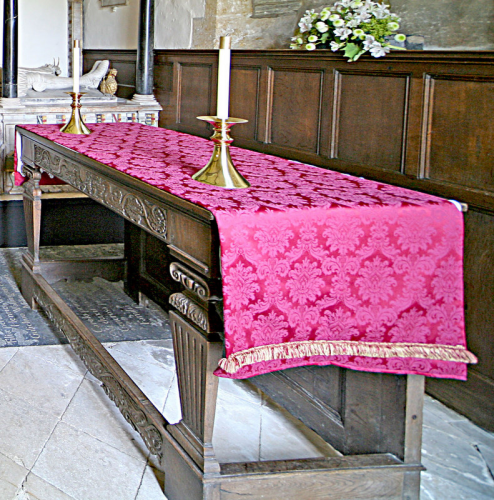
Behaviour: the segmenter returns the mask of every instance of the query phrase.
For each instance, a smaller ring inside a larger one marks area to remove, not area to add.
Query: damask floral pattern
[[[462,245],[463,233],[462,216],[452,203],[432,196],[233,147],[232,157],[236,166],[252,187],[247,189],[229,190],[198,183],[190,177],[209,160],[212,150],[211,141],[172,131],[135,124],[89,124],[93,132],[88,136],[61,134],[54,124],[22,127],[159,188],[207,208],[217,220],[221,245],[226,356],[215,373],[220,376],[242,378],[296,366],[330,364],[360,370],[464,379],[466,375],[466,362],[474,362],[476,358],[465,349],[463,306]]]

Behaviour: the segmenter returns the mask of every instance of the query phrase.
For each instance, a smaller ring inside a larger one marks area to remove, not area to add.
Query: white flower
[[[352,32],[351,30],[345,27],[346,28],[339,28],[334,31],[335,36],[339,37],[342,40],[346,39]]]
[[[329,20],[332,22],[336,21],[336,20],[340,19],[340,15],[336,14],[333,14],[329,16]]]
[[[363,45],[364,50],[369,50],[371,46],[375,41],[375,38],[371,35],[366,35],[365,38]]]
[[[315,26],[316,28],[320,33],[324,33],[328,31],[329,30],[329,26],[324,22],[322,21],[318,21]]]
[[[374,15],[377,19],[383,19],[390,15],[390,12],[385,4],[375,4],[375,5],[372,9],[372,11]]]
[[[341,27],[345,25],[345,23],[343,19],[338,19],[334,21],[333,22],[334,27]]]
[[[366,22],[370,20],[372,16],[368,11],[361,11],[363,12],[359,12],[355,17],[359,24],[363,22]]]
[[[300,20],[300,21],[298,25],[301,33],[308,31],[312,28],[312,22],[315,18],[316,17],[314,9],[310,10],[307,10],[305,14]]]
[[[362,0],[353,0],[350,5],[353,9],[361,7],[363,3]]]
[[[308,51],[314,50],[316,49],[316,45],[312,43],[309,43],[305,45],[306,50],[310,50]]]
[[[360,37],[365,38],[365,32],[361,29],[360,28],[358,29],[353,30],[353,35],[360,38]]]
[[[308,37],[308,41],[312,43],[318,41],[318,37],[315,35],[311,35]]]
[[[372,56],[376,58],[384,56],[388,53],[390,52],[390,50],[389,46],[385,45],[384,46],[377,42],[375,42],[371,44],[370,48],[370,52]]]
[[[326,21],[329,17],[330,20],[332,16],[333,17],[331,14],[331,10],[327,8],[325,8],[321,11],[320,16],[322,21]]]
[[[300,38],[296,38],[298,39],[296,40],[298,44],[303,44],[303,39],[299,37]]]
[[[357,19],[352,19],[346,23],[346,26],[349,28],[354,28],[358,27],[360,23],[359,22]]]
[[[334,41],[331,41],[330,46],[331,50],[335,52],[339,50],[344,44],[340,44]]]
[[[397,42],[405,42],[406,40],[406,35],[402,34],[396,34],[394,37]]]
[[[393,21],[389,23],[388,24],[387,26],[390,31],[395,31],[399,29],[399,24],[396,22]]]
[[[345,8],[349,8],[351,6],[352,0],[341,0],[341,1],[336,3],[335,6],[337,5]]]

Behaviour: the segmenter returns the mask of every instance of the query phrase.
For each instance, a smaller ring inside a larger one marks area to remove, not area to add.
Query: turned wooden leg
[[[24,254],[22,259],[23,267],[21,283],[21,292],[31,308],[37,308],[36,304],[33,298],[32,287],[32,281],[25,269],[27,268],[34,273],[40,272],[40,242],[41,220],[42,207],[40,183],[41,173],[38,169],[24,165],[24,169],[28,176],[28,180],[24,185],[23,203],[24,209],[27,240],[27,250]]]

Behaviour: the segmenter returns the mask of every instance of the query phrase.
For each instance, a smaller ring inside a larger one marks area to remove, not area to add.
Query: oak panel
[[[494,100],[494,78],[481,78],[474,76],[435,75],[429,78],[428,107],[428,114],[425,118],[427,136],[426,141],[424,177],[430,179],[452,183],[471,188],[494,189],[494,144],[492,130],[492,104]]]
[[[196,118],[198,116],[211,114],[212,98],[212,64],[200,64],[188,63],[179,65],[178,76],[178,90],[177,94],[178,102],[176,121],[180,126],[180,130],[192,133],[198,135],[206,136],[210,135],[206,124]]]
[[[159,63],[159,69],[155,73],[155,77],[154,82],[156,88],[164,92],[173,92],[173,63]]]
[[[271,143],[290,148],[315,153],[319,151],[321,104],[323,77],[323,71],[303,71],[296,69],[282,69],[278,68],[270,70],[270,94],[268,98],[271,102],[270,111],[270,129],[268,135]]]
[[[335,120],[333,126],[333,157],[350,163],[360,163],[395,171],[403,171],[404,144],[404,133],[407,117],[408,76],[397,74],[380,74],[349,72],[338,72],[335,90]]]
[[[257,140],[257,121],[259,96],[260,76],[261,72],[260,67],[237,67],[233,66],[231,72],[230,103],[230,116],[233,117],[247,119],[248,123],[237,125],[232,128],[232,137],[250,140]]]

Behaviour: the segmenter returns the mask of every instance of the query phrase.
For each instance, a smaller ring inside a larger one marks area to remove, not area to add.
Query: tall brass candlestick
[[[236,118],[231,118],[223,119],[216,116],[199,116],[198,119],[209,122],[213,125],[215,131],[211,139],[214,143],[214,150],[211,159],[205,167],[192,176],[194,180],[219,187],[232,188],[245,188],[250,187],[250,184],[235,168],[232,161],[229,148],[233,140],[229,134],[230,128],[235,124],[246,123],[247,120]]]
[[[81,107],[80,98],[86,93],[74,92],[65,92],[72,96],[72,102],[71,104],[72,112],[70,120],[60,129],[60,133],[61,132],[72,134],[83,134],[87,135],[91,133],[83,121],[80,112]]]

